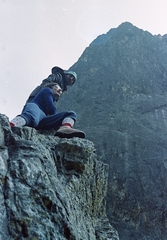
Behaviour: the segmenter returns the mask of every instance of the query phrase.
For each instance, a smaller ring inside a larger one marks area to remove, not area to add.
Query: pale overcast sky
[[[109,31],[112,28],[118,27],[121,23],[126,21],[130,22],[137,27],[148,31],[154,35],[162,35],[167,34],[167,0],[0,0],[0,62],[1,66],[0,75],[1,80],[0,97],[0,113],[7,115],[11,119],[21,112],[23,106],[30,92],[45,78],[50,74],[50,69],[56,65],[61,67],[66,70],[75,63],[89,44],[98,36]]]

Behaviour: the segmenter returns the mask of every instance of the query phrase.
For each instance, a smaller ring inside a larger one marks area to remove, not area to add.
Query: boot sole
[[[73,138],[71,137],[85,138],[85,134],[82,132],[67,133],[62,132],[58,132],[54,135],[57,136],[60,138]]]

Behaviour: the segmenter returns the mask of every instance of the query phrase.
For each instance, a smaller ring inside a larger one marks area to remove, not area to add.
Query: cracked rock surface
[[[89,140],[76,138],[68,139],[60,139],[54,136],[54,132],[41,132],[29,127],[19,128],[13,127],[11,130],[7,117],[1,114],[0,117],[0,181],[0,239],[5,240],[19,239],[44,240],[54,239],[59,240],[72,239],[76,240],[87,239],[93,240],[97,239],[101,240],[105,239],[118,240],[119,238],[116,230],[110,224],[106,215],[105,197],[107,189],[108,165],[98,160],[93,143]]]

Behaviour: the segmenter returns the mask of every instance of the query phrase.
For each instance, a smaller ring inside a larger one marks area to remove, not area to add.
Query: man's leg
[[[85,138],[85,134],[84,132],[77,129],[72,128],[74,123],[75,122],[77,117],[75,112],[71,111],[66,111],[68,112],[64,112],[57,114],[45,117],[39,124],[36,128],[37,129],[49,129],[54,128],[58,129],[58,130],[55,135],[61,138],[69,138],[76,137]]]
[[[53,115],[46,116],[45,118],[41,120],[36,128],[37,129],[45,130],[50,129],[58,129],[61,125],[62,127],[62,123],[65,118],[68,118],[72,119],[73,122],[75,122],[77,117],[75,112],[71,111],[68,111],[64,112]]]
[[[15,118],[10,121],[10,126],[22,127],[23,126],[36,127],[38,125],[39,121],[46,117],[46,116],[42,110],[34,103],[27,103],[24,107],[21,114],[15,117]]]

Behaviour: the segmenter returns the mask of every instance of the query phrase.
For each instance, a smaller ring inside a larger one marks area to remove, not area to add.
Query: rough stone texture
[[[100,36],[92,42],[79,59],[70,69],[78,72],[78,81],[58,103],[60,110],[71,109],[77,112],[78,118],[77,127],[85,131],[89,140],[93,141],[98,153],[102,160],[109,164],[109,178],[107,198],[107,213],[111,224],[118,230],[121,240],[167,240],[167,35],[162,36],[160,35],[154,36],[148,32],[138,28],[127,22],[120,25],[118,28],[112,29],[106,34]]]
[[[85,139],[80,139],[76,138],[70,139],[60,139],[53,136],[54,132],[41,132],[29,127],[10,129],[8,119],[5,115],[0,115],[0,162],[0,224],[0,240],[19,240],[23,239],[36,240],[63,240],[67,239],[76,240],[103,240],[108,239],[115,240],[119,239],[117,232],[110,224],[106,214],[106,210],[105,197],[107,189],[108,165],[98,160],[93,143]]]

